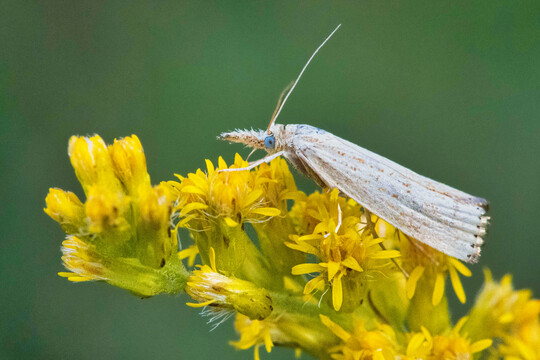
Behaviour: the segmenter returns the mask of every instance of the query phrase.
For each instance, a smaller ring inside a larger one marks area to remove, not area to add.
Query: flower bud
[[[253,320],[262,320],[269,316],[273,310],[272,301],[267,291],[261,288],[257,288],[253,283],[239,279],[225,276],[215,271],[206,265],[194,271],[192,276],[189,277],[186,290],[189,295],[200,302],[199,304],[187,304],[195,307],[207,305],[215,306],[225,309],[233,309]]]

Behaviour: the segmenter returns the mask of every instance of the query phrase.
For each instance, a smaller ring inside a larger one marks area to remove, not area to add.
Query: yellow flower
[[[413,298],[415,293],[418,281],[422,279],[432,285],[433,290],[432,297],[432,305],[437,306],[442,300],[445,290],[445,279],[448,272],[454,290],[460,302],[465,303],[466,296],[458,273],[467,277],[471,277],[471,271],[462,263],[459,260],[444,254],[436,250],[409,237],[398,231],[396,234],[400,241],[400,248],[402,255],[402,265],[409,274],[406,285],[406,289],[409,299]]]
[[[75,234],[83,232],[86,226],[85,219],[85,210],[83,205],[76,195],[74,193],[55,188],[51,188],[46,198],[46,203],[47,207],[43,209],[47,215],[60,224],[63,229],[68,233]]]
[[[59,276],[64,277],[73,282],[79,282],[95,280],[106,281],[112,285],[126,289],[139,296],[144,297],[154,296],[159,293],[176,293],[184,289],[187,276],[179,260],[173,259],[162,269],[151,268],[142,264],[138,258],[119,258],[109,256],[100,251],[99,247],[75,236],[69,236],[62,244],[62,259],[65,266],[71,272],[58,272]]]
[[[211,247],[210,255],[211,266],[205,265],[199,266],[188,279],[186,292],[200,303],[188,303],[189,306],[196,307],[201,307],[210,305],[213,310],[219,311],[233,309],[253,320],[263,320],[271,314],[273,309],[272,305],[272,301],[268,293],[265,289],[259,288],[247,281],[223,275],[217,271],[215,261],[215,253]]]
[[[529,360],[536,359],[540,359],[540,323],[539,319],[540,309],[540,300],[539,299],[529,300],[515,312],[515,319],[510,330],[510,334],[504,337],[504,344],[500,346],[500,353],[505,356],[520,356],[525,359]]]
[[[445,359],[452,360],[450,359],[462,360],[473,359],[473,355],[482,351],[492,346],[492,339],[483,339],[473,342],[470,339],[467,334],[461,334],[463,325],[467,322],[468,318],[464,316],[447,335],[437,335],[433,336],[426,328],[422,327],[420,333],[415,333],[407,334],[408,340],[405,359],[429,359],[429,360]]]
[[[342,344],[329,349],[333,359],[348,360],[395,360],[399,347],[397,342],[395,333],[390,326],[382,324],[378,324],[374,330],[367,330],[365,326],[365,322],[359,320],[354,323],[354,328],[352,332],[348,332],[324,315],[319,316],[324,325],[328,327],[332,332],[342,340]]]
[[[325,326],[321,322],[317,315],[317,311],[308,310],[308,308],[316,309],[318,305],[309,305],[293,300],[287,295],[280,299],[292,305],[291,300],[296,303],[301,311],[289,311],[280,304],[279,312],[274,311],[272,315],[262,320],[252,320],[243,314],[237,313],[235,327],[240,336],[240,340],[230,343],[238,349],[247,349],[254,346],[254,351],[255,359],[259,359],[259,347],[264,344],[269,353],[274,344],[294,348],[297,355],[299,354],[299,348],[304,349],[313,356],[317,358],[328,358],[328,350],[337,344],[339,339]]]
[[[107,146],[101,137],[95,135],[92,137],[84,137],[72,136],[69,141],[68,152],[72,165],[79,180],[86,194],[88,194],[88,187],[93,185],[100,184],[112,192],[123,191],[121,183],[115,174],[111,158],[108,152]]]
[[[176,233],[171,231],[170,222],[174,197],[166,185],[151,186],[143,150],[138,138],[134,136],[116,140],[109,148],[100,137],[96,135],[90,138],[73,136],[69,142],[69,154],[73,167],[86,195],[86,200],[83,204],[73,193],[51,188],[46,198],[47,207],[43,210],[63,227],[68,236],[62,247],[64,265],[72,273],[60,273],[71,281],[104,280],[143,296],[149,296],[161,292],[173,292],[182,290],[185,283],[185,270],[176,255],[177,251]],[[169,276],[175,271],[179,277],[175,280]],[[171,286],[180,286],[173,290]]]
[[[223,218],[226,224],[232,228],[244,222],[259,222],[267,220],[271,217],[280,215],[281,211],[272,205],[264,198],[265,182],[257,178],[252,171],[218,171],[224,169],[232,169],[245,167],[249,164],[237,154],[233,165],[230,168],[220,156],[217,170],[210,160],[206,160],[207,174],[200,169],[184,178],[176,174],[181,182],[170,181],[168,183],[179,197],[179,202],[175,209],[182,219],[178,225],[199,230],[204,229],[217,218]]]
[[[85,205],[85,213],[89,231],[93,233],[101,233],[105,231],[125,231],[130,227],[127,218],[131,210],[130,207],[130,200],[124,192],[110,189],[104,184],[96,184],[87,187],[87,199]]]
[[[433,343],[431,353],[432,359],[454,359],[458,360],[465,359],[472,359],[474,354],[482,351],[488,348],[492,345],[492,339],[483,339],[473,342],[468,338],[467,334],[460,334],[463,325],[467,322],[468,318],[464,317],[458,321],[458,322],[448,335],[437,335],[433,337]]]
[[[195,259],[196,257],[199,253],[198,247],[196,245],[192,245],[187,248],[180,251],[178,254],[179,259],[182,260],[187,258],[188,260],[188,266],[191,266],[190,267],[194,265]]]
[[[306,196],[303,192],[297,190],[296,184],[287,164],[287,161],[281,158],[277,158],[268,164],[264,163],[259,166],[253,173],[255,180],[255,187],[262,190],[264,195],[264,199],[273,207],[277,208],[283,213],[287,212],[287,200],[304,200]]]
[[[407,341],[406,354],[403,358],[403,360],[416,359],[428,359],[431,353],[433,346],[433,338],[429,332],[425,327],[421,327],[421,332],[415,333],[411,333],[407,334]]]
[[[102,257],[95,251],[95,246],[86,243],[75,236],[69,236],[62,244],[62,260],[66,268],[72,272],[62,272],[58,273],[60,276],[68,278],[68,280],[75,282],[94,280],[108,280],[108,269],[105,268]]]
[[[319,272],[319,275],[308,282],[305,287],[304,292],[308,294],[317,289],[322,288],[327,281],[332,287],[332,302],[335,310],[339,310],[343,302],[343,278],[355,283],[359,283],[378,273],[382,273],[391,263],[389,259],[401,256],[398,250],[384,250],[380,245],[385,238],[375,238],[361,219],[362,213],[359,206],[351,200],[340,198],[338,190],[334,190],[321,194],[317,193],[310,195],[305,204],[299,204],[300,211],[293,208],[292,212],[300,213],[304,216],[299,221],[299,227],[305,229],[307,235],[300,236],[296,235],[291,236],[292,242],[286,243],[290,248],[314,255],[320,260],[316,263],[306,263],[297,265],[292,268],[292,274],[297,275]],[[348,297],[350,301],[361,301],[361,293],[356,290],[360,286],[353,287],[356,291]]]
[[[493,280],[490,270],[484,269],[485,283],[483,288],[477,297],[475,304],[470,313],[470,320],[466,326],[467,331],[478,336],[502,338],[503,342],[498,348],[496,352],[499,356],[529,359],[540,359],[540,300],[531,299],[532,295],[531,290],[514,290],[511,275],[506,275],[498,282]]]
[[[150,177],[147,171],[146,160],[142,146],[137,136],[133,135],[122,139],[115,139],[113,145],[109,145],[108,149],[112,162],[115,173],[118,179],[126,186],[128,193],[136,195],[138,191],[138,187],[149,187],[150,183]]]
[[[286,221],[287,200],[296,197],[298,192],[284,159],[276,159],[270,164],[264,164],[252,171],[233,171],[245,167],[249,164],[237,154],[234,164],[229,167],[220,156],[217,170],[210,160],[206,160],[206,173],[199,169],[185,177],[178,175],[179,181],[171,181],[167,183],[172,193],[179,198],[173,211],[177,220],[177,227],[184,227],[190,230],[203,264],[209,265],[209,249],[213,248],[216,253],[216,260],[218,268],[228,275],[252,282],[262,287],[277,288],[281,284],[280,277],[273,276],[268,265],[275,260],[276,264],[285,261],[290,253],[283,244],[289,233],[286,224],[278,223],[279,231],[255,226],[267,223],[274,218]],[[255,246],[245,231],[245,223],[252,223],[259,235],[259,247]],[[283,248],[289,252],[283,253]]]
[[[520,338],[516,336],[507,336],[503,338],[504,343],[500,345],[496,351],[493,351],[497,359],[502,357],[506,360],[535,360],[540,359],[540,341],[538,341],[538,330],[536,333],[536,338],[527,340]]]
[[[248,317],[241,314],[237,314],[235,324],[235,328],[240,334],[240,339],[229,343],[238,349],[244,350],[254,346],[254,360],[260,360],[259,351],[259,347],[264,344],[266,350],[269,354],[273,346],[274,346],[271,333],[278,331],[274,323],[269,321],[250,320]]]
[[[342,343],[330,350],[334,359],[352,360],[363,359],[414,359],[427,359],[431,360],[446,359],[472,359],[474,354],[482,351],[490,347],[492,343],[492,339],[483,339],[473,342],[461,330],[468,318],[462,318],[447,334],[437,335],[432,335],[426,328],[422,327],[421,332],[404,334],[406,341],[404,345],[401,344],[393,329],[389,325],[375,323],[374,329],[368,330],[365,325],[365,321],[356,321],[352,332],[347,331],[324,315],[320,315],[321,321],[341,339]]]

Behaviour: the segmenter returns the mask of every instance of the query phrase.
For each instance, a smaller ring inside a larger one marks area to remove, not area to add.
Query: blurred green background
[[[540,3],[536,1],[287,1],[139,1],[92,1],[2,1],[0,17],[1,252],[0,358],[65,359],[163,358],[178,359],[252,359],[252,350],[238,352],[226,343],[235,338],[231,320],[212,332],[195,309],[185,307],[186,296],[139,299],[122,290],[103,284],[72,284],[56,275],[62,269],[59,249],[64,233],[42,210],[49,186],[82,193],[67,158],[67,139],[73,134],[99,134],[107,141],[134,133],[140,137],[146,152],[150,174],[154,183],[172,178],[174,172],[185,174],[204,165],[204,158],[232,160],[236,150],[247,156],[247,150],[215,140],[218,133],[235,128],[265,128],[280,92],[298,73],[312,52],[339,22],[344,25],[315,59],[280,115],[280,123],[305,123],[322,128],[387,157],[422,174],[490,200],[492,223],[479,265],[472,266],[474,277],[464,281],[470,303],[462,305],[449,293],[455,317],[465,313],[483,279],[482,266],[490,267],[497,278],[510,271],[518,288],[530,287],[539,295],[540,211]],[[290,350],[278,350],[262,358],[294,358]],[[297,176],[301,188],[309,192],[316,188],[311,181]]]

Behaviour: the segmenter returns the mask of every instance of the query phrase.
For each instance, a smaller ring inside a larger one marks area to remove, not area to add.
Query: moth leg
[[[374,239],[375,239],[379,237],[375,229],[375,225],[372,221],[371,217],[371,213],[368,209],[364,208],[363,208],[366,219],[367,224],[372,234]],[[396,262],[394,258],[391,258],[391,260],[398,269],[402,272],[406,279],[410,278],[409,277],[409,274]],[[380,247],[384,250],[387,250],[383,243],[379,243]]]
[[[258,160],[251,163],[246,167],[241,168],[223,169],[218,170],[218,172],[223,172],[242,171],[247,171],[252,169],[258,166],[263,163],[268,163],[274,159],[282,155],[283,155],[284,151],[280,151],[275,153]]]
[[[246,159],[247,162],[251,156],[252,154],[253,156],[253,153],[259,149],[255,148],[249,153],[249,154]]]

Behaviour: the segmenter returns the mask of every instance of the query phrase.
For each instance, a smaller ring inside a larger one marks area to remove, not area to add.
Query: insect
[[[268,155],[244,168],[227,170],[232,171],[248,170],[283,155],[293,166],[323,187],[336,188],[368,210],[400,230],[405,234],[446,254],[468,262],[477,262],[489,218],[486,214],[488,207],[486,200],[466,193],[418,174],[392,161],[321,129],[306,125],[283,125],[274,123],[286,101],[314,56],[338,29],[340,24],[314,52],[294,82],[282,92],[267,130],[237,130],[220,134],[219,138],[231,142],[242,143],[254,149],[265,149]]]

